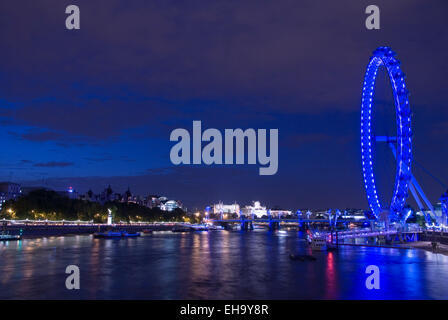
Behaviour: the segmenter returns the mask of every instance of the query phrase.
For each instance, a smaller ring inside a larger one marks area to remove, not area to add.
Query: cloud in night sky
[[[46,167],[50,168],[59,167],[64,167],[73,166],[74,164],[70,162],[65,162],[49,161],[51,162],[41,163],[35,163],[34,166],[37,167]]]

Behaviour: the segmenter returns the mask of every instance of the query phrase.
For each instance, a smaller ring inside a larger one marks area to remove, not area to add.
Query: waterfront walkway
[[[436,249],[434,250],[432,246],[432,242],[428,241],[416,241],[418,242],[409,243],[406,245],[413,249],[421,249],[434,253],[438,253],[443,255],[448,256],[448,245],[438,243]]]

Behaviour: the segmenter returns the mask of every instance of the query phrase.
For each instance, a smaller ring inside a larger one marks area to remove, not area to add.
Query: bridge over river
[[[248,218],[244,217],[239,219],[206,219],[207,223],[215,224],[224,226],[226,228],[232,226],[236,224],[240,225],[241,230],[252,230],[254,227],[254,225],[259,225],[268,226],[270,230],[275,230],[279,229],[281,225],[293,225],[301,227],[305,224],[321,224],[335,227],[337,224],[360,223],[369,222],[369,220],[365,218],[357,219],[352,218],[350,219],[332,219],[318,219],[320,218],[309,219],[295,218],[297,219],[277,218]]]
[[[225,228],[230,228],[230,226],[239,225],[241,230],[253,230],[255,225],[265,226],[270,230],[278,230],[282,226],[289,226],[294,225],[300,228],[305,224],[312,225],[320,224],[328,227],[331,231],[321,231],[314,233],[314,236],[324,237],[329,242],[336,244],[346,244],[355,242],[355,239],[363,239],[367,242],[372,242],[376,244],[384,242],[401,242],[399,243],[418,241],[423,234],[422,228],[402,228],[385,230],[381,230],[369,228],[356,228],[352,230],[336,231],[336,224],[361,223],[369,222],[369,219],[342,219],[338,220],[322,219],[268,219],[253,219],[242,218],[240,219],[210,219],[206,222],[219,225]]]

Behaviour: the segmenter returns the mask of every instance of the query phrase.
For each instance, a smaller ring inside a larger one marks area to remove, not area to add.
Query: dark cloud
[[[50,168],[63,167],[67,167],[72,166],[75,164],[71,162],[67,162],[49,161],[51,162],[41,163],[35,163],[34,166],[37,167],[45,167]]]
[[[104,157],[99,157],[95,158],[91,157],[86,157],[83,159],[93,162],[99,162],[110,161],[114,159],[112,156],[102,156]]]
[[[31,132],[23,134],[20,136],[25,140],[37,142],[54,141],[59,139],[63,136],[61,133],[53,132]]]
[[[8,62],[4,70],[13,70],[27,76],[26,82],[33,81],[33,91],[48,92],[47,97],[57,100],[62,95],[103,102],[100,106],[92,106],[94,115],[98,112],[107,118],[111,98],[128,98],[135,94],[181,101],[196,99],[221,99],[231,106],[237,102],[248,108],[289,112],[317,112],[330,109],[335,101],[346,102],[341,106],[347,111],[357,110],[359,95],[353,95],[353,88],[359,88],[368,55],[379,44],[395,44],[398,52],[416,52],[405,57],[408,74],[421,74],[411,82],[418,85],[444,74],[444,56],[439,54],[446,36],[443,10],[437,10],[437,5],[444,7],[443,0],[422,6],[420,1],[378,1],[382,14],[383,29],[368,32],[364,26],[364,10],[368,2],[347,0],[317,4],[312,1],[204,1],[172,2],[138,1],[132,6],[123,6],[123,0],[108,1],[108,5],[82,0],[78,3],[83,14],[83,26],[77,33],[58,28],[62,21],[65,4],[44,0],[36,7],[32,1],[23,1],[21,6],[3,3],[6,25],[13,27],[19,19],[22,24],[11,33],[4,27],[2,37],[4,46],[10,48],[3,54]],[[436,83],[420,95],[421,101],[432,101],[442,86]],[[54,85],[52,78],[58,78],[56,85],[42,89],[48,83],[35,83],[38,74],[46,74],[45,79]],[[75,109],[82,117],[88,111]],[[8,86],[9,93],[21,92]],[[26,65],[33,65],[32,73],[26,69]],[[424,66],[426,59],[430,59],[432,64]],[[442,30],[432,33],[427,30]]]

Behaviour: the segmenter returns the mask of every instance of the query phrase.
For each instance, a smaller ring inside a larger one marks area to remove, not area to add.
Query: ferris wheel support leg
[[[419,194],[429,209],[431,213],[430,215],[435,219],[436,217],[434,211],[434,209],[431,203],[426,196],[412,173],[410,173],[411,179],[409,186],[410,189],[412,194],[418,205],[423,214],[424,214],[424,207],[418,196]],[[392,142],[395,140],[391,140],[388,136],[386,140],[385,137],[377,137],[377,141],[384,141],[388,142],[389,145],[395,158],[396,158],[396,152],[394,144]]]
[[[418,196],[417,191],[416,191],[414,186],[411,182],[409,185],[409,188],[420,210],[424,211],[424,207],[419,197]]]
[[[433,206],[424,193],[422,189],[413,175],[411,173],[411,183],[417,190],[419,194],[429,209],[431,213],[431,216],[435,219],[436,217]]]
[[[425,217],[426,221],[429,221],[428,216],[428,215],[431,216],[430,214],[426,215],[425,214],[425,209],[418,195],[413,183],[412,184],[412,180],[410,184],[409,183],[409,188],[413,196],[417,203],[420,210],[421,210]]]

